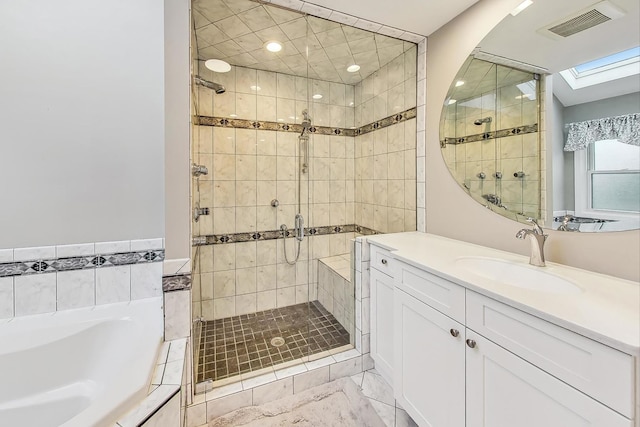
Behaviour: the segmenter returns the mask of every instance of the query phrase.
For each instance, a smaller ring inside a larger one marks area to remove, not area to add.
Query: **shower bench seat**
[[[344,254],[335,256],[318,259],[318,300],[338,321],[350,334],[351,338],[354,336],[355,300],[355,293],[354,284],[351,279],[352,275],[352,267],[350,254]]]

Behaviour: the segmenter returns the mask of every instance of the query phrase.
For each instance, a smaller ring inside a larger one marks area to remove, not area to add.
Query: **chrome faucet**
[[[521,239],[529,238],[531,248],[530,259],[529,263],[534,266],[545,267],[544,249],[544,245],[548,235],[547,236],[534,218],[527,218],[527,221],[533,223],[533,229],[521,229],[516,234],[516,238]]]

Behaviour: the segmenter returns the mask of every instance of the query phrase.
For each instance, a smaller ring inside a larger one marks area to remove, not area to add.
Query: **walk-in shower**
[[[208,175],[193,176],[191,206],[193,213],[193,348],[196,391],[203,391],[221,381],[286,363],[302,363],[303,359],[355,347],[362,352],[369,333],[356,318],[362,318],[362,294],[358,300],[349,262],[351,242],[356,235],[378,232],[415,230],[415,90],[417,49],[414,44],[268,4],[246,0],[198,1],[193,3],[192,163],[208,168]],[[212,72],[203,62],[214,57],[232,64],[228,72]],[[277,53],[267,51],[264,46],[278,36],[283,49]],[[346,67],[357,63],[361,69],[351,73]]]

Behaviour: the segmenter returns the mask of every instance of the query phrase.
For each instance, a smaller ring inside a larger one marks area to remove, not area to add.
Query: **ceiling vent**
[[[573,35],[594,27],[605,22],[618,19],[626,14],[608,1],[603,1],[594,5],[546,26],[538,31],[547,36],[557,39],[562,39]]]

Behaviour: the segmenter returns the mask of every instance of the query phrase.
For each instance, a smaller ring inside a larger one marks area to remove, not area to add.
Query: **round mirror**
[[[453,177],[471,197],[494,212],[521,222],[533,217],[546,228],[580,232],[629,230],[640,227],[640,3],[636,0],[617,0],[594,3],[586,0],[536,0],[523,10],[515,10],[485,37],[463,65],[452,83],[443,107],[440,124],[440,140],[443,157]]]

